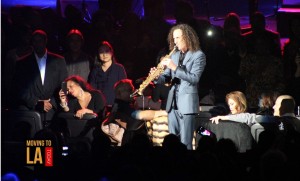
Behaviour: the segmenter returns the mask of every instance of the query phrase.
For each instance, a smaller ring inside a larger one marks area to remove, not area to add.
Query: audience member
[[[257,109],[256,114],[261,115],[273,115],[274,111],[273,112],[273,107],[277,98],[279,95],[279,93],[272,91],[268,92],[266,92],[262,93],[259,99],[258,111]]]
[[[273,105],[274,113],[273,115],[276,117],[279,117],[278,120],[280,124],[278,129],[288,134],[290,132],[296,132],[300,133],[300,123],[299,119],[296,118],[294,111],[295,106],[295,102],[292,96],[288,95],[280,95],[276,100],[274,107]],[[272,117],[268,116],[257,115],[253,113],[243,113],[239,114],[222,116],[217,116],[210,119],[214,123],[218,124],[219,120],[229,120],[238,122],[245,123],[250,126],[256,123],[273,120],[272,119]]]
[[[110,107],[114,103],[115,95],[113,89],[114,91],[114,84],[120,80],[127,78],[127,75],[125,70],[122,64],[117,63],[116,57],[115,56],[114,51],[110,43],[106,41],[103,41],[100,45],[98,49],[98,52],[94,67],[90,74],[89,79],[89,83],[95,88],[103,92],[104,95],[107,101],[107,105]]]
[[[114,131],[109,128],[114,126],[110,124],[112,123],[116,125],[119,125],[115,128],[121,127],[124,129],[124,133],[125,134],[121,135],[121,140],[116,140],[119,142],[118,144],[124,145],[130,142],[134,135],[139,134],[147,134],[146,130],[144,125],[145,121],[149,121],[157,117],[163,116],[167,115],[166,111],[142,110],[137,110],[133,107],[132,100],[130,96],[134,91],[134,87],[130,79],[124,79],[117,82],[114,87],[115,99],[110,115],[108,118],[107,122],[104,122],[104,132],[110,136],[109,131]]]
[[[245,55],[245,51],[246,53],[245,47],[241,33],[240,20],[239,15],[233,12],[231,12],[226,15],[224,22],[222,33],[222,37],[221,42],[217,44],[215,49],[211,53],[209,56],[210,60],[208,64],[212,70],[210,71],[214,72],[211,78],[210,82],[213,82],[213,90],[216,98],[216,102],[219,102],[228,92],[236,90],[244,91],[244,82],[238,72],[240,66],[241,60]]]
[[[84,38],[81,32],[77,29],[71,29],[67,35],[66,39],[67,41],[67,46],[68,50],[64,55],[66,61],[68,74],[69,76],[73,75],[77,75],[82,77],[84,80],[88,80],[88,77],[93,64],[92,59],[92,58],[83,51]]]
[[[224,43],[227,49],[227,51],[229,55],[235,54],[239,57],[243,57],[245,53],[246,50],[244,46],[245,46],[242,37],[241,30],[240,19],[239,15],[233,12],[231,12],[227,14],[225,18],[223,27]],[[236,66],[240,65],[238,64],[240,63],[236,60],[234,61],[237,61]],[[236,71],[238,68],[239,67],[236,67]]]
[[[201,137],[198,142],[198,145],[196,149],[196,152],[201,154],[208,153],[213,153],[215,150],[216,145],[217,141],[215,137],[207,136],[201,136]]]
[[[97,114],[99,119],[103,118],[105,114],[105,101],[106,101],[103,95],[100,91],[92,89],[90,85],[82,78],[82,77],[74,75],[76,76],[71,76],[64,80],[66,82],[67,86],[67,96],[62,89],[59,92],[60,101],[60,105],[62,108],[64,112],[68,112],[73,113],[76,118],[82,119],[85,114],[88,113],[93,113]]]
[[[289,169],[288,163],[288,159],[285,153],[279,150],[271,149],[265,152],[261,157],[259,161],[259,166],[260,176],[262,181],[273,180],[273,181],[288,180],[293,180],[289,178],[289,174],[288,167]],[[276,173],[281,173],[279,174],[274,174]]]
[[[300,21],[300,17],[298,16],[293,16],[289,21],[289,39],[285,45],[284,44],[283,57],[284,73],[285,81],[288,83],[286,91],[292,96],[293,96],[296,102],[296,105],[300,106],[300,93],[299,95],[300,89]]]
[[[257,38],[261,39],[263,37],[266,42],[267,46],[268,51],[269,49],[270,54],[276,57],[281,58],[281,49],[280,36],[278,32],[272,31],[266,28],[266,22],[265,17],[263,13],[258,11],[253,14],[254,15],[250,18],[251,20],[251,31],[244,34],[243,34],[246,44],[248,53],[253,53],[255,54],[257,49],[256,48],[255,43]]]
[[[39,111],[44,118],[43,121],[50,121],[58,107],[57,105],[58,97],[57,95],[61,85],[61,82],[67,77],[67,73],[66,64],[64,58],[56,54],[47,51],[47,34],[42,30],[35,30],[32,35],[32,44],[34,52],[30,55],[17,62],[16,67],[16,71],[14,81],[15,100],[15,104],[18,109],[29,110],[35,110]],[[44,122],[45,126],[48,124]]]
[[[262,36],[257,38],[252,42],[255,46],[255,53],[251,52],[247,52],[246,56],[242,59],[239,71],[240,76],[243,78],[246,83],[246,89],[245,93],[250,107],[252,108],[256,108],[258,104],[258,98],[263,92],[270,91],[276,91],[280,93],[283,93],[285,86],[283,75],[282,63],[281,59],[272,55],[268,47],[268,44],[266,40],[266,36]]]
[[[239,164],[238,159],[238,152],[239,150],[235,142],[231,139],[225,138],[221,138],[216,144],[216,150],[215,148],[216,155],[218,158],[220,166],[224,169],[220,170],[220,175],[222,175],[222,179],[227,180],[239,180],[245,173],[245,169]]]
[[[181,142],[179,137],[173,134],[168,134],[170,135],[166,135],[163,141],[162,146],[165,151],[167,151],[167,153],[174,154],[177,156],[182,154],[183,153],[187,151],[186,146]]]

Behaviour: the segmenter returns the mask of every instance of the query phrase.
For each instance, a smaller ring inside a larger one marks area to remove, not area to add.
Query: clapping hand
[[[210,119],[212,122],[213,123],[218,124],[219,122],[219,120],[228,120],[228,117],[226,116],[218,116],[214,117],[210,118]]]

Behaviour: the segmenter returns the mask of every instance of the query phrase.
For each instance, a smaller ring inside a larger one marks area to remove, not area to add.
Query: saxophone
[[[161,61],[157,66],[155,71],[151,74],[140,84],[139,88],[134,91],[130,96],[131,98],[134,97],[143,95],[143,92],[144,90],[153,80],[164,72],[164,67],[161,63]],[[167,55],[163,58],[170,58],[170,56],[174,53],[177,48],[178,47],[174,46],[173,50]]]

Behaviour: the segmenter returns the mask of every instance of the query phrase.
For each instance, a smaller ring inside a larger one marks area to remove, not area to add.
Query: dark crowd
[[[114,105],[124,106],[125,113],[131,115],[135,112],[127,99],[134,89],[138,89],[149,73],[151,67],[156,67],[161,58],[171,52],[167,40],[170,29],[177,24],[186,24],[192,27],[199,37],[200,47],[206,58],[206,66],[198,84],[198,94],[201,106],[219,106],[215,113],[222,115],[230,113],[226,95],[231,92],[236,91],[244,93],[247,107],[243,112],[247,112],[266,115],[273,115],[272,107],[278,95],[290,95],[294,100],[294,114],[300,104],[300,17],[295,15],[287,19],[289,34],[285,43],[281,44],[280,33],[267,29],[266,18],[262,12],[252,12],[250,20],[251,28],[241,29],[239,14],[230,11],[226,16],[222,26],[213,25],[206,19],[199,18],[194,16],[193,4],[180,0],[174,1],[175,5],[173,16],[175,23],[171,23],[165,19],[165,8],[164,0],[144,0],[144,16],[140,17],[132,11],[133,1],[99,1],[99,9],[90,16],[86,11],[70,4],[65,7],[63,16],[58,8],[57,12],[50,8],[39,9],[34,7],[17,6],[1,12],[1,112],[9,110],[35,111],[42,112],[43,129],[34,135],[34,139],[52,139],[54,144],[54,167],[35,166],[31,167],[24,164],[25,149],[23,144],[17,152],[24,155],[12,155],[2,151],[1,160],[2,180],[9,180],[4,174],[10,172],[16,173],[21,180],[70,180],[105,181],[125,180],[154,181],[189,180],[289,180],[293,181],[300,180],[298,172],[300,168],[300,133],[284,134],[266,131],[261,134],[258,143],[254,139],[252,149],[240,153],[234,142],[229,139],[217,139],[211,136],[197,136],[195,150],[188,150],[178,137],[172,134],[165,136],[161,146],[156,146],[145,132],[148,128],[134,134],[126,133],[129,139],[120,146],[112,143],[117,142],[96,126],[91,140],[82,137],[70,138],[64,118],[57,115],[63,112],[72,112],[77,119],[85,119],[84,114],[92,115],[92,126],[101,125],[103,120],[116,110]],[[158,108],[151,107],[148,100],[147,109],[164,110],[168,86],[150,84],[144,95],[154,103],[160,101]],[[14,132],[18,141],[25,142],[27,138],[20,128],[19,132]],[[126,79],[129,87],[122,87],[117,92],[116,85]],[[269,108],[262,108],[264,96],[269,96]],[[144,120],[155,118],[155,112],[141,112],[148,116]],[[69,148],[68,154],[62,154],[61,148],[67,144]],[[144,102],[142,107],[135,106],[135,110],[145,110]],[[61,86],[65,82],[67,93]],[[35,76],[41,76],[41,81]],[[36,61],[38,66],[33,66]],[[2,150],[4,145],[2,138]]]

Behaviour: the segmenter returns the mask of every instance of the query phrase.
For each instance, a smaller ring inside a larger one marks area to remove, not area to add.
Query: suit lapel
[[[183,65],[187,65],[186,64],[190,59],[192,55],[191,50],[190,52],[189,50],[185,56],[184,60],[183,61]]]
[[[174,56],[172,57],[171,58],[176,65],[180,64],[179,63],[180,51],[178,51],[172,55]],[[171,75],[173,79],[174,77],[174,71],[171,71]]]
[[[34,54],[33,52],[32,57],[33,58],[29,59],[33,61],[29,64],[33,65],[31,69],[33,71],[31,72],[34,77],[32,78],[36,81],[34,81],[36,84],[38,89],[43,90],[42,82],[39,68],[36,58]]]
[[[177,66],[179,62],[180,52],[180,51],[177,51],[174,55],[174,59],[172,59]]]
[[[54,73],[52,72],[51,71],[51,58],[49,54],[47,54],[46,67],[45,73],[44,84],[44,88],[49,87],[48,83],[49,85],[51,82],[52,81],[47,79],[50,79],[51,75],[51,73]]]

